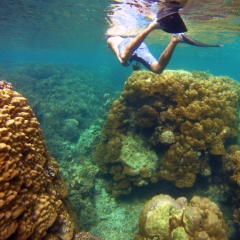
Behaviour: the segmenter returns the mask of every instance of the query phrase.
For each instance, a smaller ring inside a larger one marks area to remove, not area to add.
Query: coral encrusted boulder
[[[228,240],[227,233],[226,224],[224,220],[223,215],[216,204],[208,199],[195,196],[187,204],[187,199],[183,197],[177,198],[176,200],[168,195],[161,194],[154,197],[146,204],[139,218],[139,228],[140,234],[135,236],[135,240],[155,239],[156,240],[183,240],[209,239]]]
[[[27,100],[20,94],[6,87],[3,82],[0,92],[0,239],[14,239],[18,240],[33,239],[62,239],[69,240],[74,238],[74,225],[67,208],[63,203],[63,199],[67,196],[68,191],[59,173],[57,163],[48,153],[44,141],[40,126]]]
[[[218,77],[208,74],[199,72],[173,71],[166,71],[159,75],[145,71],[139,71],[133,73],[125,83],[122,93],[119,99],[113,102],[112,107],[109,112],[101,133],[101,140],[93,156],[93,160],[98,163],[101,172],[111,174],[113,179],[111,189],[114,196],[130,193],[134,187],[139,187],[151,183],[155,183],[162,179],[170,181],[180,188],[193,186],[198,173],[208,177],[211,173],[209,156],[220,156],[224,154],[227,141],[236,142],[238,134],[239,87],[239,83],[227,77]]]

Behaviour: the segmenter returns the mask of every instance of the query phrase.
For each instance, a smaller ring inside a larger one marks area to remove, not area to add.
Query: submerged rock
[[[206,198],[195,196],[187,204],[187,198],[181,197],[175,200],[168,195],[161,194],[154,197],[146,204],[139,218],[139,228],[140,234],[135,236],[135,240],[154,239],[160,239],[164,240],[170,239],[174,240],[205,239],[209,239],[228,240],[226,224],[223,218],[223,214],[215,203]]]

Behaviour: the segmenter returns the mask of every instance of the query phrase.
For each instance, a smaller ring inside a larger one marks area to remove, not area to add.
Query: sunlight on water
[[[60,0],[55,1],[51,0],[44,0],[40,1],[34,0],[20,0],[16,1],[2,0],[0,11],[0,28],[2,36],[0,40],[0,46],[26,46],[31,47],[41,46],[55,48],[63,47],[66,48],[71,48],[81,42],[94,43],[104,38],[104,34],[108,27],[108,22],[104,19],[111,15],[115,14],[112,19],[113,23],[130,32],[135,33],[142,29],[154,18],[158,8],[154,0],[146,2],[153,2],[143,9],[139,9],[139,5],[145,1],[139,1],[138,5],[128,4],[121,4],[121,2],[134,3],[135,1],[128,0],[122,1],[97,0],[83,1],[68,0],[64,1]],[[189,31],[195,35],[202,35],[206,34],[211,39],[221,39],[224,34],[226,41],[230,42],[235,40],[229,38],[239,35],[240,26],[240,12],[239,14],[240,5],[239,1],[226,1],[222,0],[210,1],[211,0],[197,1],[189,0],[184,8],[179,10],[188,26]]]
[[[221,0],[213,1],[208,0],[206,1],[197,1],[189,0],[184,7],[179,10],[188,27],[189,32],[194,36],[205,38],[217,41],[220,39],[225,41],[223,42],[231,42],[235,41],[232,37],[238,36],[240,28],[240,11],[239,13],[240,5],[237,1],[225,1]],[[110,33],[115,31],[122,35],[134,35],[140,32],[143,28],[147,26],[151,20],[155,18],[158,10],[162,5],[154,1],[150,5],[149,1],[138,1],[138,5],[135,1],[123,0],[113,4],[109,7],[112,11],[108,14],[111,21],[110,27],[113,29]],[[156,37],[151,39],[154,41],[159,40],[159,36]],[[164,34],[162,34],[162,39],[164,39]],[[157,1],[161,3],[166,1]]]
[[[111,1],[109,0],[91,0],[87,1],[65,0],[19,0],[15,1],[1,0],[0,15],[0,29],[1,33],[0,44],[1,53],[0,57],[0,61],[54,61],[61,62],[80,62],[88,66],[91,62],[94,68],[98,68],[99,62],[95,59],[101,59],[103,56],[109,67],[113,69],[118,66],[117,61],[112,63],[113,55],[112,57],[106,47],[106,39],[105,34],[109,27],[116,26],[124,31],[125,35],[136,33],[142,30],[155,17],[159,7],[155,0],[144,1],[124,0]],[[221,51],[224,56],[222,59],[228,58],[228,62],[236,63],[228,65],[227,71],[230,76],[237,77],[231,74],[236,70],[229,69],[240,61],[233,57],[239,54],[240,10],[240,2],[236,1],[216,0],[217,1],[204,0],[200,1],[188,0],[181,1],[187,4],[179,11],[187,26],[189,35],[203,42],[226,45]],[[150,48],[156,48],[157,55],[169,42],[171,35],[161,31],[153,31],[146,40]],[[215,51],[208,51],[207,56],[212,58]],[[192,51],[192,48],[182,48],[188,51]],[[195,50],[190,54],[194,55]],[[220,53],[216,52],[216,56]]]
[[[63,44],[67,49],[75,42],[83,41],[94,42],[101,37],[102,33],[101,29],[103,29],[105,24],[105,10],[107,6],[107,1],[98,1],[92,0],[86,1],[64,0],[66,1],[59,0],[55,1],[51,0],[19,0],[17,1],[1,0],[0,15],[0,26],[1,34],[5,36],[0,38],[0,46],[4,46],[8,45],[13,46],[25,46],[34,47],[39,46],[57,48]]]

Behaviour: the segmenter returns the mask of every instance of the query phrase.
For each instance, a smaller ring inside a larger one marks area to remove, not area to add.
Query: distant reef
[[[8,81],[12,83],[14,89],[23,94],[28,100],[30,105],[33,109],[40,123],[48,147],[51,152],[52,156],[58,159],[58,161],[69,159],[75,154],[74,145],[77,144],[79,138],[82,133],[93,124],[97,125],[101,127],[111,103],[111,99],[116,98],[116,90],[103,71],[101,75],[83,67],[79,64],[61,64],[39,63],[7,63],[5,64],[0,64],[0,79]]]

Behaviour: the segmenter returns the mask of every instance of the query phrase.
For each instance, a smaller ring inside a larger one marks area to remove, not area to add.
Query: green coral
[[[183,227],[179,227],[175,229],[174,229],[172,233],[171,238],[173,240],[187,240],[189,239],[187,233],[186,233],[184,228]]]
[[[201,239],[212,239],[227,240],[227,228],[221,212],[216,204],[208,199],[195,196],[187,204],[186,198],[181,197],[175,200],[168,195],[161,194],[152,198],[145,206],[139,218],[139,229],[141,238],[137,239],[161,239],[165,240],[169,239],[174,240]]]
[[[124,136],[122,142],[122,148],[121,153],[119,158],[124,163],[122,164],[129,166],[133,172],[137,174],[135,175],[139,175],[142,168],[143,167],[147,167],[150,175],[155,171],[158,166],[158,157],[156,153],[152,150],[151,150],[149,145],[147,145],[145,141],[139,137],[135,137],[131,135],[127,135],[129,136]]]

